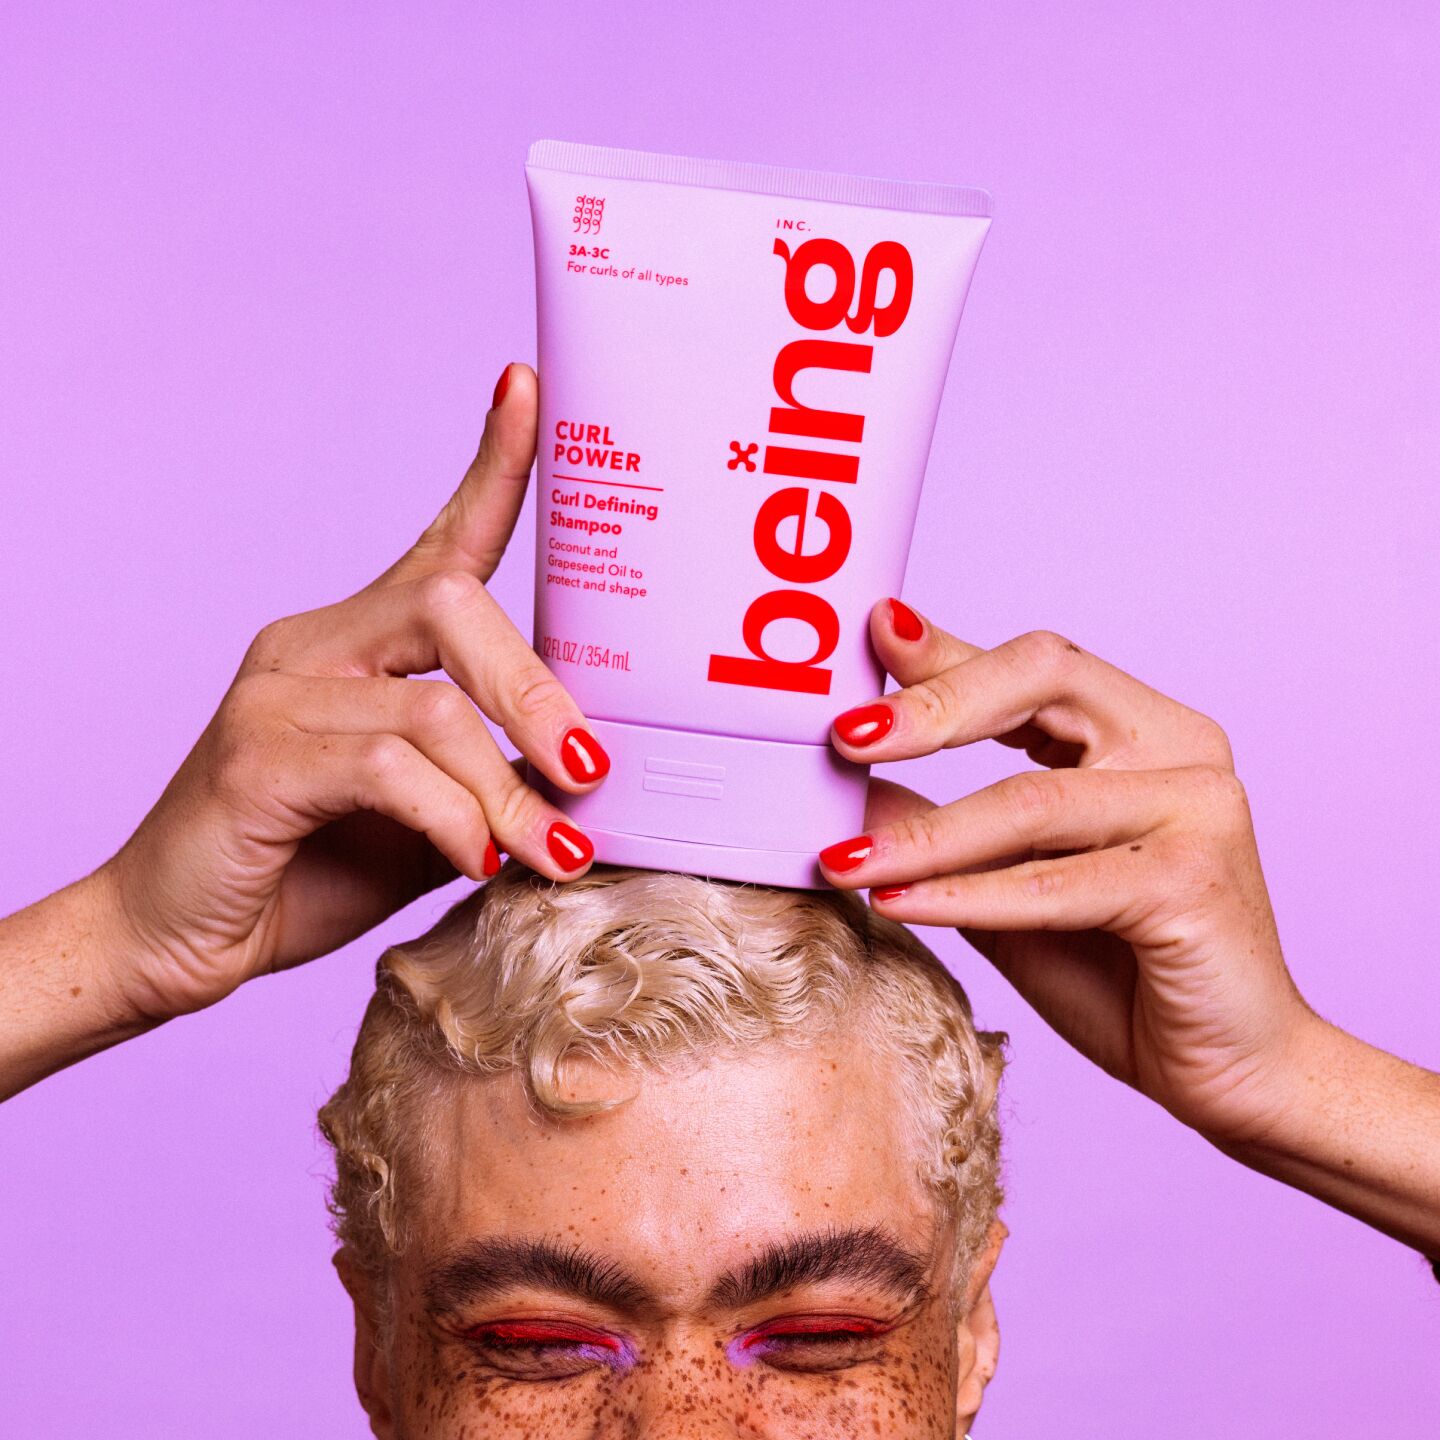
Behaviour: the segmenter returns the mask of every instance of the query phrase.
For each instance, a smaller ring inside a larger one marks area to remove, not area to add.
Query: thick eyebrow
[[[531,1286],[584,1299],[608,1308],[633,1312],[654,1307],[655,1300],[642,1284],[612,1262],[573,1246],[565,1247],[542,1240],[508,1239],[469,1241],[432,1268],[423,1284],[426,1307],[433,1314],[443,1314],[514,1289]]]
[[[793,1287],[831,1280],[848,1280],[885,1289],[910,1304],[928,1293],[925,1281],[927,1266],[921,1257],[904,1248],[892,1234],[880,1227],[805,1232],[762,1249],[750,1262],[722,1277],[711,1289],[708,1303],[717,1308],[740,1308],[774,1296]]]

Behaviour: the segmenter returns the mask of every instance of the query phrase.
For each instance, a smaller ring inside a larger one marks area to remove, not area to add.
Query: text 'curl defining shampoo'
[[[540,141],[526,163],[535,235],[540,380],[536,650],[576,698],[613,761],[603,785],[579,798],[554,788],[531,767],[531,780],[588,832],[603,862],[796,887],[821,886],[817,850],[863,828],[868,768],[844,761],[827,741],[834,715],[880,693],[884,677],[868,643],[867,616],[875,601],[900,591],[941,391],[968,287],[990,220],[990,197],[975,189],[804,172]]]

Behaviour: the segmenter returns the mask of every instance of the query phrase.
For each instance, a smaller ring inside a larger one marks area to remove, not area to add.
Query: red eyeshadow
[[[469,1337],[478,1340],[491,1339],[502,1343],[521,1344],[568,1344],[597,1346],[617,1352],[623,1347],[617,1338],[602,1331],[571,1322],[539,1320],[516,1320],[489,1323],[476,1326],[466,1332]]]
[[[771,1321],[746,1334],[741,1341],[742,1348],[748,1348],[766,1341],[794,1336],[804,1336],[820,1334],[871,1335],[884,1333],[892,1327],[881,1323],[856,1317],[837,1317],[815,1316]]]

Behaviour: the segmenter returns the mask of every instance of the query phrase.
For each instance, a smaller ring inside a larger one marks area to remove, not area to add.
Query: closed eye
[[[822,1315],[777,1318],[736,1337],[729,1348],[732,1359],[741,1364],[761,1360],[780,1369],[820,1371],[843,1369],[876,1356],[881,1340],[894,1325],[861,1317]]]
[[[467,1329],[463,1336],[472,1351],[494,1371],[517,1380],[548,1380],[568,1378],[598,1368],[610,1369],[627,1368],[635,1359],[633,1348],[622,1338],[601,1329],[569,1321],[538,1319],[492,1321]]]
[[[467,1331],[467,1336],[500,1346],[595,1345],[618,1352],[622,1346],[618,1338],[596,1328],[560,1321],[534,1320],[517,1320],[486,1323]]]

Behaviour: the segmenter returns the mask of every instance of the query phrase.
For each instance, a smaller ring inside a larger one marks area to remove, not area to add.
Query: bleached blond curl
[[[851,894],[743,886],[669,873],[598,868],[579,881],[556,885],[513,863],[456,907],[427,935],[383,954],[346,1079],[320,1113],[320,1126],[337,1157],[332,1203],[336,1232],[352,1261],[376,1278],[405,1241],[401,1197],[405,1167],[423,1162],[425,1101],[457,1075],[518,1071],[535,1103],[560,1116],[596,1108],[563,1096],[566,1063],[581,1058],[661,1072],[769,1044],[804,1045],[835,1025],[853,1025],[858,1038],[893,1057],[922,1178],[956,1218],[960,1256],[978,1254],[999,1203],[999,1130],[995,1113],[1005,1037],[975,1030],[968,998],[936,957],[904,927],[877,915]]]

